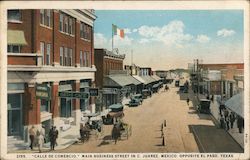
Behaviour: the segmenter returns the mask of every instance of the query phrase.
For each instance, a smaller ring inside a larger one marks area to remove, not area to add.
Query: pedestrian
[[[187,100],[187,105],[189,105],[189,101],[190,101],[188,97],[187,99],[186,102]]]
[[[166,127],[166,120],[164,120],[164,127]]]
[[[228,118],[227,117],[229,113],[229,112],[225,107],[224,112],[224,118]]]
[[[40,154],[42,151],[41,150],[45,141],[45,129],[44,128],[46,127],[42,126],[41,130],[37,132],[38,147]]]
[[[235,119],[235,116],[233,112],[231,112],[229,116],[231,128],[233,128],[234,123]]]
[[[230,128],[230,124],[229,126],[230,120],[228,115],[225,119],[226,123],[226,130],[228,131]]]
[[[80,126],[80,139],[83,144],[84,142],[84,128],[82,123]]]
[[[225,122],[223,116],[221,116],[220,119],[220,126],[223,130],[225,127]]]
[[[224,108],[222,104],[219,106],[220,117],[221,115],[222,117],[222,112],[223,108]]]
[[[54,126],[52,126],[49,132],[50,145],[50,149],[53,150],[54,150],[56,139],[55,133],[55,129]]]
[[[33,148],[35,137],[35,128],[33,125],[29,130],[30,146],[31,150],[33,150]]]
[[[58,136],[58,133],[59,135],[57,128],[56,130],[56,126],[54,126],[54,130],[55,138],[55,145],[58,146],[57,140]]]
[[[211,100],[213,103],[214,101],[214,95],[212,93]]]
[[[237,124],[239,131],[239,133],[242,133],[243,123],[244,123],[243,120],[244,122],[243,118],[242,118],[239,116],[237,116]]]

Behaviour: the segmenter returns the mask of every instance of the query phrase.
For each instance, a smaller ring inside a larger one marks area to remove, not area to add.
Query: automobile
[[[138,99],[140,102],[141,104],[143,101],[143,99],[142,94],[136,94],[131,97],[134,99]]]
[[[142,92],[142,98],[145,99],[149,96],[151,96],[151,91],[150,91],[147,89],[143,89]]]
[[[198,101],[200,101],[198,107],[199,114],[200,113],[210,114],[211,110],[210,112],[210,100],[206,99],[201,99]]]
[[[130,108],[131,107],[140,105],[140,100],[132,98],[129,103]]]

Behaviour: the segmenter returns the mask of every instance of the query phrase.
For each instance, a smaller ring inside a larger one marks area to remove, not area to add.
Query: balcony
[[[96,70],[95,64],[90,67],[80,67],[72,66],[48,65],[43,65],[43,58],[42,54],[36,53],[7,53],[8,57],[8,71],[39,71],[58,72],[95,72]]]

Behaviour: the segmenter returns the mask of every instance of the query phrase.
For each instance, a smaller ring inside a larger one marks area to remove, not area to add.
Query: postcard
[[[249,159],[249,3],[244,1],[62,1],[3,1],[1,5],[1,79],[1,159],[137,159]]]

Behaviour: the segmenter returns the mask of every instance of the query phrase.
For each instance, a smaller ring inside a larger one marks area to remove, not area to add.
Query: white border
[[[0,31],[1,35],[0,46],[0,53],[1,57],[0,66],[0,74],[1,72],[0,81],[0,91],[1,95],[0,99],[1,113],[1,121],[0,125],[1,129],[1,158],[6,159],[15,159],[17,154],[7,154],[7,137],[6,139],[7,131],[7,122],[6,124],[7,116],[7,107],[5,107],[7,103],[7,46],[7,24],[7,20],[6,9],[13,9],[17,8],[22,9],[49,9],[53,5],[53,9],[84,9],[107,10],[157,10],[161,9],[170,10],[203,10],[226,9],[240,9],[244,10],[244,69],[245,95],[244,99],[245,105],[245,123],[246,121],[245,137],[247,133],[247,139],[245,139],[246,144],[245,147],[245,154],[233,154],[235,159],[249,159],[249,91],[249,69],[250,71],[249,62],[249,2],[245,1],[112,1],[83,1],[85,2],[77,1],[55,1],[52,3],[51,1],[8,1],[0,2]],[[27,159],[34,159],[33,155],[39,155],[37,154],[24,154]],[[230,158],[224,158],[219,155],[217,159],[232,159]],[[60,155],[56,154],[49,153],[45,155]],[[195,153],[183,153],[183,154],[189,155]],[[118,154],[106,153],[112,155],[116,155]],[[179,157],[182,153],[178,153],[177,154]],[[194,158],[184,158],[187,159],[196,159]],[[209,155],[207,154],[199,154],[202,155]]]

